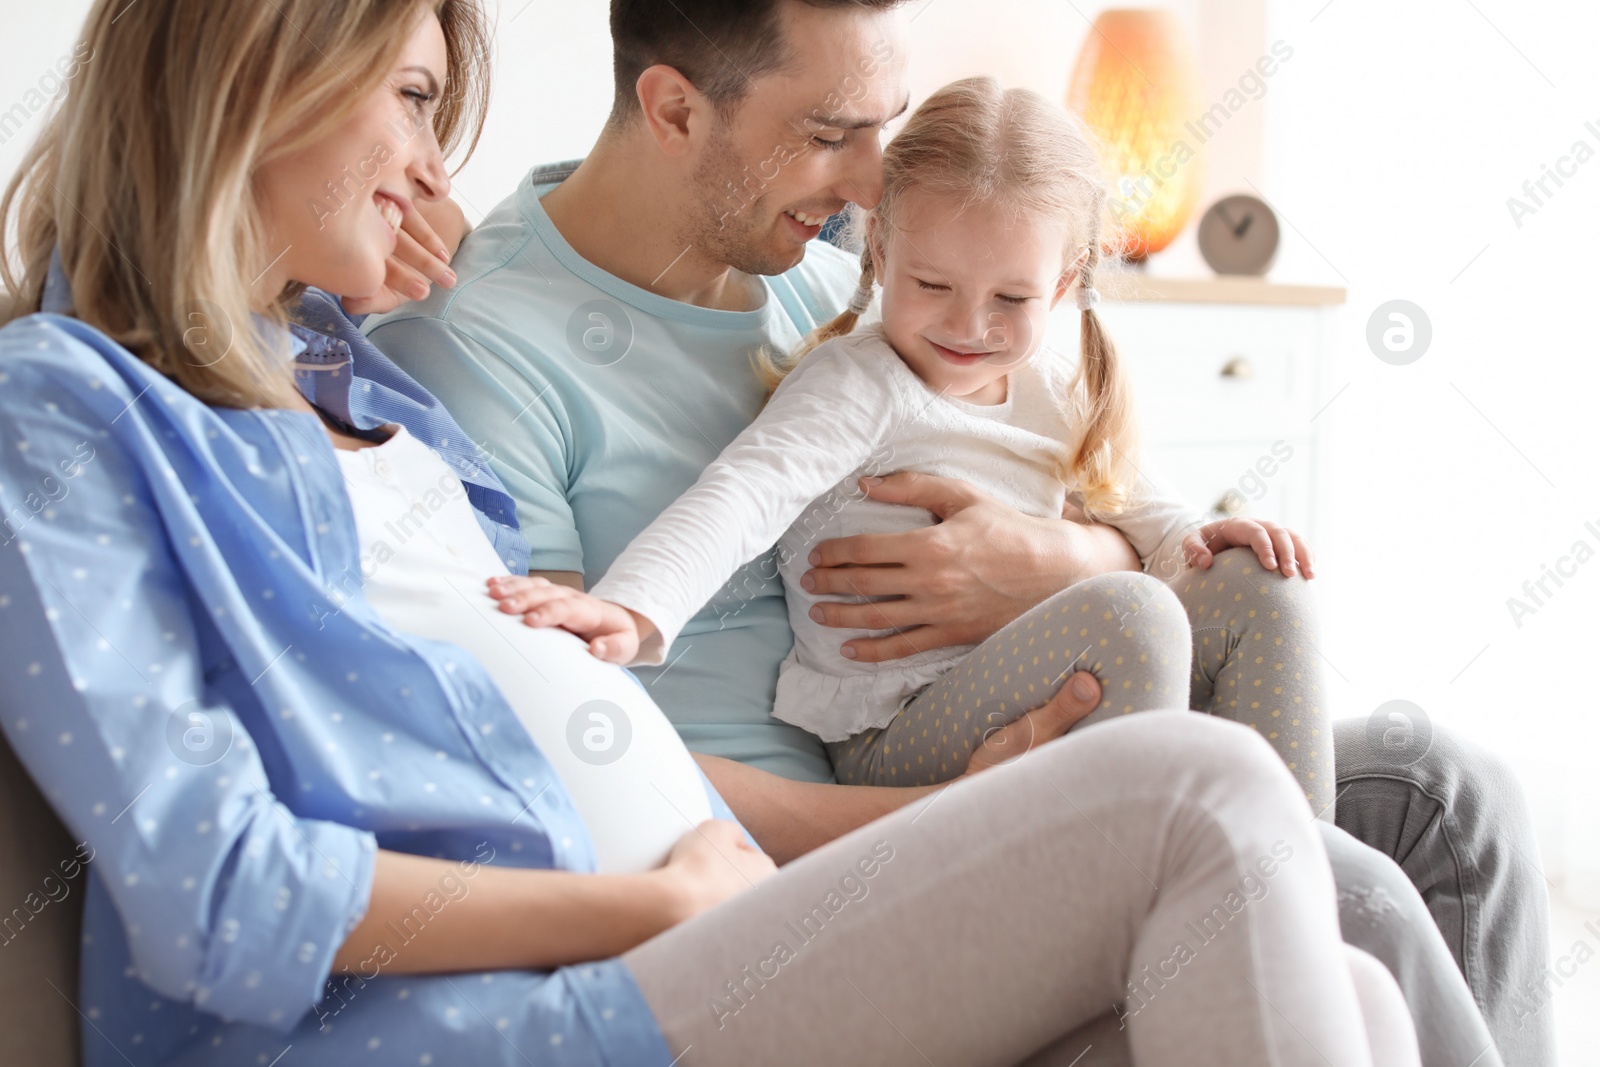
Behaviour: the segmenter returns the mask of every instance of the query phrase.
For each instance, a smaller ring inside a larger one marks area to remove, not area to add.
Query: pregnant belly
[[[661,865],[677,839],[712,814],[697,766],[665,714],[623,669],[594,660],[583,642],[566,631],[528,628],[519,618],[499,612],[479,581],[445,593],[381,588],[381,583],[367,583],[368,600],[394,629],[460,646],[482,663],[568,789],[593,838],[601,873],[639,872]]]

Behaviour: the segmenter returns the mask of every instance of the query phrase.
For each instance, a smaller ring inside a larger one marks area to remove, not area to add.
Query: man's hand
[[[827,626],[897,630],[895,634],[846,642],[842,654],[863,662],[884,662],[947,646],[978,643],[1046,598],[1081,579],[1111,570],[1140,568],[1137,555],[1116,529],[1024,515],[958,480],[903,471],[882,479],[862,479],[863,490],[873,499],[924,508],[942,520],[929,527],[900,534],[865,534],[822,542],[810,557],[813,568],[802,577],[802,586],[816,594],[901,598],[864,604],[824,603],[813,608],[813,617]]]
[[[1101,688],[1095,675],[1088,671],[1080,671],[1069,677],[1047,704],[1026,713],[1010,723],[987,732],[969,760],[965,775],[970,776],[1017,759],[1037,746],[1060,737],[1095,710],[1101,698]]]
[[[355,316],[383,313],[429,295],[431,282],[452,289],[457,277],[448,265],[466,231],[466,220],[458,205],[447,199],[429,204],[416,204],[404,215],[395,250],[387,261],[384,285],[376,294],[359,298],[345,297],[342,302],[346,311]]]

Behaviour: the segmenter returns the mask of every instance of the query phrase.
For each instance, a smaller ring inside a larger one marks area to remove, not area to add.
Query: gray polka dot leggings
[[[957,778],[986,736],[1047,701],[1071,673],[1089,669],[1102,684],[1102,703],[1073,730],[1133,712],[1188,707],[1249,725],[1269,741],[1300,782],[1314,811],[1331,820],[1334,783],[1331,719],[1322,699],[1314,617],[1304,579],[1264,571],[1251,549],[1239,547],[1218,552],[1209,570],[1185,569],[1169,583],[1139,572],[1114,572],[1082,581],[1049,598],[983,642],[945,675],[910,699],[891,723],[827,746],[840,783],[909,786]]]

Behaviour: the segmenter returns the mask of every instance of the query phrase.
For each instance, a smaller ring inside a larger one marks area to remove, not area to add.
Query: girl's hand
[[[769,856],[751,846],[734,822],[713,819],[701,823],[678,841],[659,873],[669,886],[673,902],[671,913],[679,923],[716,905],[776,873],[776,865]]]
[[[467,229],[465,217],[458,205],[447,199],[434,203],[413,205],[404,216],[394,253],[387,259],[384,285],[375,295],[359,298],[345,297],[342,301],[345,310],[353,316],[383,313],[429,295],[432,283],[453,289],[457,277],[448,265]]]
[[[1298,566],[1307,580],[1314,577],[1313,559],[1309,547],[1299,535],[1273,522],[1243,518],[1230,518],[1207,524],[1187,535],[1182,544],[1185,559],[1192,566],[1202,569],[1209,568],[1217,551],[1232,546],[1245,546],[1253,548],[1262,564],[1268,571],[1279,570],[1287,577],[1295,576]]]
[[[591,654],[603,661],[625,665],[633,661],[643,640],[655,631],[652,624],[627,609],[541,577],[504,576],[488,579],[489,594],[498,601],[502,612],[522,615],[525,623],[533,627],[561,627],[588,641]]]

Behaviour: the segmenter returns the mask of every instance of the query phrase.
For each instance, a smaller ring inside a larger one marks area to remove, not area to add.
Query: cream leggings
[[[1117,572],[1082,581],[1050,598],[987,639],[944,676],[912,699],[890,724],[827,746],[841,783],[907,786],[947,781],[962,774],[973,751],[988,734],[1045,702],[1069,674],[1085,668],[1097,675],[1103,690],[1102,704],[1075,729],[1137,711],[1187,707],[1248,725],[1267,740],[1293,773],[1314,811],[1331,821],[1334,784],[1331,717],[1319,691],[1316,637],[1306,580],[1264,571],[1251,549],[1240,547],[1219,552],[1209,570],[1186,569],[1168,584],[1138,572]]]
[[[942,791],[821,847],[719,906],[658,936],[624,955],[680,1066],[974,1067],[1095,1062],[1104,1047],[1122,1040],[1141,1065],[1322,1067],[1417,1063],[1415,1042],[1399,991],[1382,967],[1341,945],[1332,878],[1320,836],[1292,775],[1258,734],[1236,724],[1189,713],[1157,712],[1105,721]],[[1100,1035],[1074,1033],[1115,1006],[1119,1014]]]

